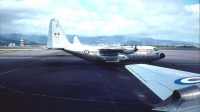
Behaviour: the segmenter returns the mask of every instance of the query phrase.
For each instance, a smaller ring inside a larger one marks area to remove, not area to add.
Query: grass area
[[[22,52],[29,51],[33,51],[31,50],[0,50],[0,54],[7,53],[20,52],[21,52],[24,51]]]
[[[198,48],[195,46],[156,46],[154,47],[161,48]]]

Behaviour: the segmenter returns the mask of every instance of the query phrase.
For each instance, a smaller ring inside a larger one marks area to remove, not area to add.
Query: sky
[[[0,34],[8,34],[12,33],[36,35],[48,35],[48,30],[50,19],[54,18],[58,20],[62,27],[66,35],[91,36],[104,36],[123,35],[127,35],[132,37],[141,38],[149,38],[169,40],[178,40],[194,42],[199,42],[199,0],[0,0]]]

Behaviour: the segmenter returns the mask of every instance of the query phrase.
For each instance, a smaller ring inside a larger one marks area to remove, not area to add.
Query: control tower
[[[24,48],[24,42],[23,38],[21,38],[20,43],[20,47],[23,48]]]

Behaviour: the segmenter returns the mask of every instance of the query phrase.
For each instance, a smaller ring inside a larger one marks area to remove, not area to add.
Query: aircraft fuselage
[[[76,56],[89,61],[98,62],[127,62],[150,62],[158,60],[164,58],[165,56],[164,54],[157,50],[157,48],[150,46],[140,46],[136,47],[139,49],[137,51],[131,52],[134,48],[127,46],[121,46],[121,47],[126,49],[126,53],[122,53],[118,51],[109,50],[101,50],[100,51],[101,47],[95,46],[96,47],[89,46],[85,46],[69,47],[69,46],[64,48],[66,52],[68,52]]]

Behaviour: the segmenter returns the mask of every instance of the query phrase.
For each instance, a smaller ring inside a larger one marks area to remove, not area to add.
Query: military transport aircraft
[[[152,65],[142,64],[134,64],[130,65],[126,65],[125,67],[135,76],[152,91],[159,97],[164,101],[156,105],[153,109],[154,110],[158,111],[179,112],[199,112],[200,110],[200,74],[197,74],[183,71],[166,68],[153,66]]]
[[[80,44],[80,43],[77,37],[75,37],[74,43],[70,43],[66,37],[66,36],[61,26],[58,21],[59,20],[53,19],[50,20],[49,29],[47,45],[47,48],[52,49],[60,49],[72,54],[83,59],[94,62],[120,62],[124,61],[133,62],[152,62],[161,59],[165,57],[165,54],[160,52],[156,47],[148,46],[94,46],[84,45]]]

